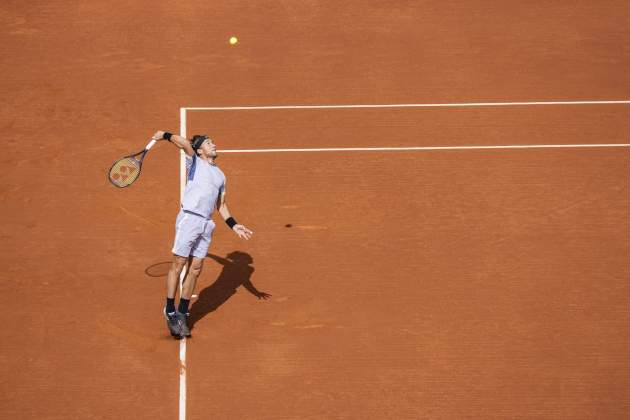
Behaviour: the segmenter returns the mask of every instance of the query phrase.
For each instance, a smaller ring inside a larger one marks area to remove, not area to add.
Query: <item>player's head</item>
[[[238,251],[234,251],[228,254],[227,255],[227,259],[234,261],[236,263],[245,264],[249,264],[253,262],[253,258],[248,254],[244,252]]]
[[[211,139],[206,135],[195,135],[192,139],[191,144],[194,151],[200,156],[208,158],[214,158],[217,156],[216,147]]]

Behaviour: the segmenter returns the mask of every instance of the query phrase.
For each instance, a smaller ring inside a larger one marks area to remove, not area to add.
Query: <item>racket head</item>
[[[145,153],[144,151],[139,154],[124,157],[116,161],[109,169],[108,176],[110,183],[119,188],[123,188],[127,187],[137,180],[140,176],[142,161]]]

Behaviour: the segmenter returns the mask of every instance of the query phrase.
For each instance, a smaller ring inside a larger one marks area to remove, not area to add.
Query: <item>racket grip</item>
[[[147,145],[145,148],[145,150],[149,150],[154,146],[157,141],[154,139],[152,139]]]

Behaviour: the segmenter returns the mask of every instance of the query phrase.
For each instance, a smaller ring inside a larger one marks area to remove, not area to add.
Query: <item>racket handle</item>
[[[145,148],[146,151],[150,150],[155,144],[157,141],[154,139],[152,139],[147,145]]]

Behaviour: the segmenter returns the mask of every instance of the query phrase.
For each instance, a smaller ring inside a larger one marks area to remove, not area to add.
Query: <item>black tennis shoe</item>
[[[187,321],[188,321],[189,313],[185,314],[176,311],[176,315],[178,319],[180,327],[180,336],[183,337],[190,337],[191,335],[190,329],[189,329]]]
[[[171,335],[178,338],[181,336],[181,324],[180,320],[178,316],[179,312],[167,313],[165,308],[164,308],[164,315],[167,322],[167,326],[169,330]]]

